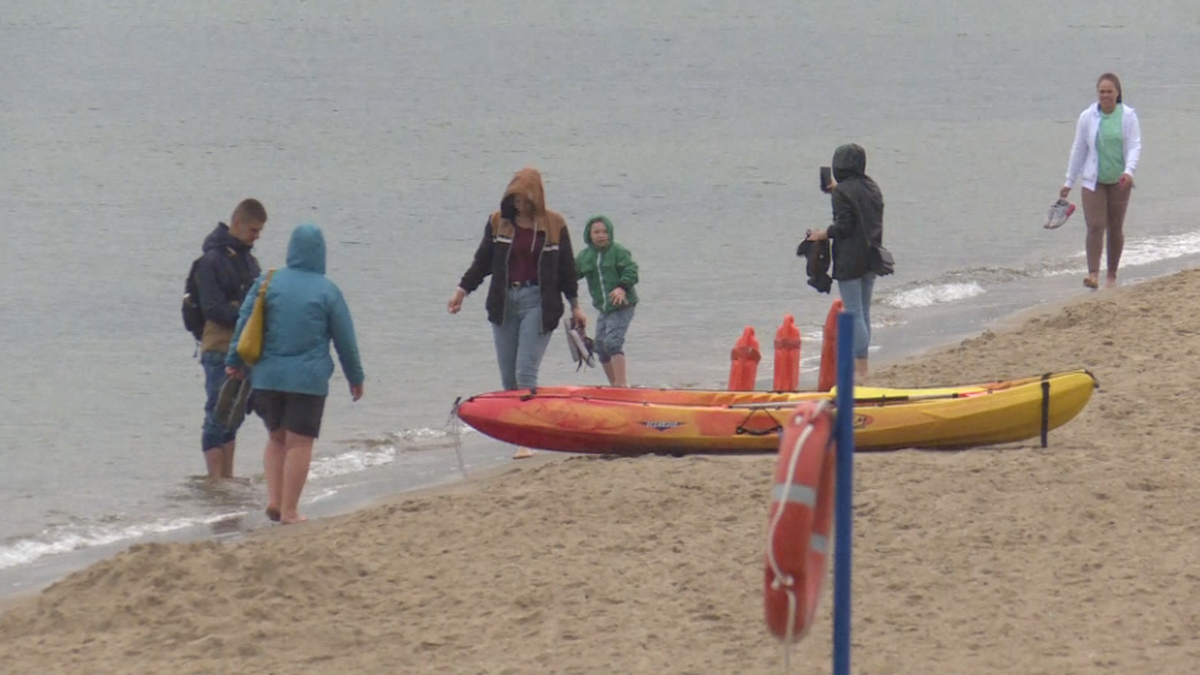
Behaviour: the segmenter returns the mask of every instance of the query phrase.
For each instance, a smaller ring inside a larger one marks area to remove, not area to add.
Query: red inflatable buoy
[[[747,326],[731,352],[731,366],[729,378],[728,389],[732,391],[754,391],[758,365],[761,358],[759,347],[753,327]]]
[[[836,382],[836,369],[837,317],[843,310],[844,306],[841,299],[834,299],[824,325],[822,340],[822,348],[818,381],[818,391],[830,391]]]
[[[774,370],[773,391],[796,391],[799,387],[799,366],[801,343],[801,336],[798,328],[795,324],[793,315],[787,313],[784,318],[784,322],[777,331],[774,344]]]
[[[782,641],[792,643],[800,640],[812,625],[825,575],[827,555],[830,548],[834,489],[835,445],[833,439],[833,407],[830,401],[800,403],[782,433],[772,489],[765,562],[764,603],[766,622],[771,632]]]

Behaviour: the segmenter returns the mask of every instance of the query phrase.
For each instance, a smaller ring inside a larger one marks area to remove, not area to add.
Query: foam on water
[[[195,518],[164,519],[151,522],[120,525],[94,524],[75,524],[49,528],[34,536],[20,537],[0,545],[0,569],[31,563],[44,557],[88,548],[108,545],[171,532],[198,525],[207,525],[246,514],[242,511]]]
[[[884,305],[896,309],[912,309],[957,302],[984,294],[986,291],[980,283],[972,281],[961,283],[935,284],[918,287],[898,292],[884,298]]]
[[[1057,260],[1045,260],[1018,267],[988,266],[951,270],[931,279],[923,280],[881,296],[878,303],[894,309],[917,309],[966,301],[984,294],[1001,285],[1020,281],[1082,274],[1087,272],[1085,255],[1081,252],[1071,257]],[[1122,256],[1122,269],[1155,264],[1200,253],[1200,230],[1177,234],[1127,239]]]
[[[315,479],[327,478],[361,472],[376,467],[392,463],[396,459],[397,453],[396,447],[392,445],[379,445],[372,447],[356,449],[326,457],[314,458],[310,468],[309,477]]]

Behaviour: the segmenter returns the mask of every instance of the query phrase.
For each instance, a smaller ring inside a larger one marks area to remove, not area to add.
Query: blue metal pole
[[[836,429],[837,454],[836,459],[834,600],[833,638],[833,675],[850,675],[853,514],[854,398],[854,315],[843,311],[837,318],[837,406]]]

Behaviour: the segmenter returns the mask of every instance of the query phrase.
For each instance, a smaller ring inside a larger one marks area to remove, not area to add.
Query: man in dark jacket
[[[221,223],[204,239],[202,257],[195,271],[200,304],[205,320],[200,346],[201,362],[205,375],[206,400],[202,444],[209,478],[232,478],[236,431],[227,428],[215,419],[216,402],[225,377],[225,360],[242,303],[248,290],[259,276],[261,268],[250,250],[261,233],[267,219],[264,206],[256,199],[246,199],[235,208],[228,225]]]
[[[866,161],[865,151],[857,143],[837,147],[831,163],[832,173],[836,182],[830,187],[834,223],[824,230],[813,230],[808,237],[812,241],[832,240],[833,279],[837,281],[845,311],[856,315],[854,345],[857,378],[865,377],[868,372],[868,350],[870,342],[870,307],[876,275],[885,271],[879,267],[878,256],[872,253],[882,248],[884,201],[878,185],[865,173]]]

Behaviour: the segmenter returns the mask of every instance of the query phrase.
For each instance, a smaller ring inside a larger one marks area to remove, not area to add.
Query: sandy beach
[[[762,616],[763,549],[772,457],[602,458],[539,453],[536,458],[450,488],[402,496],[346,516],[260,531],[240,541],[138,545],[10,606],[0,618],[0,670],[9,675],[67,673],[357,673],[367,675],[401,673],[782,673],[781,646],[767,633]],[[1049,448],[1029,443],[954,452],[861,453],[857,458],[853,666],[856,673],[1192,673],[1200,660],[1200,460],[1193,454],[1200,343],[1200,271],[1190,271],[1042,309],[980,336],[877,371],[870,384],[916,386],[999,379],[1087,366],[1101,385],[1082,415],[1050,435]],[[792,672],[829,673],[831,602],[825,596],[817,625],[792,655]]]

